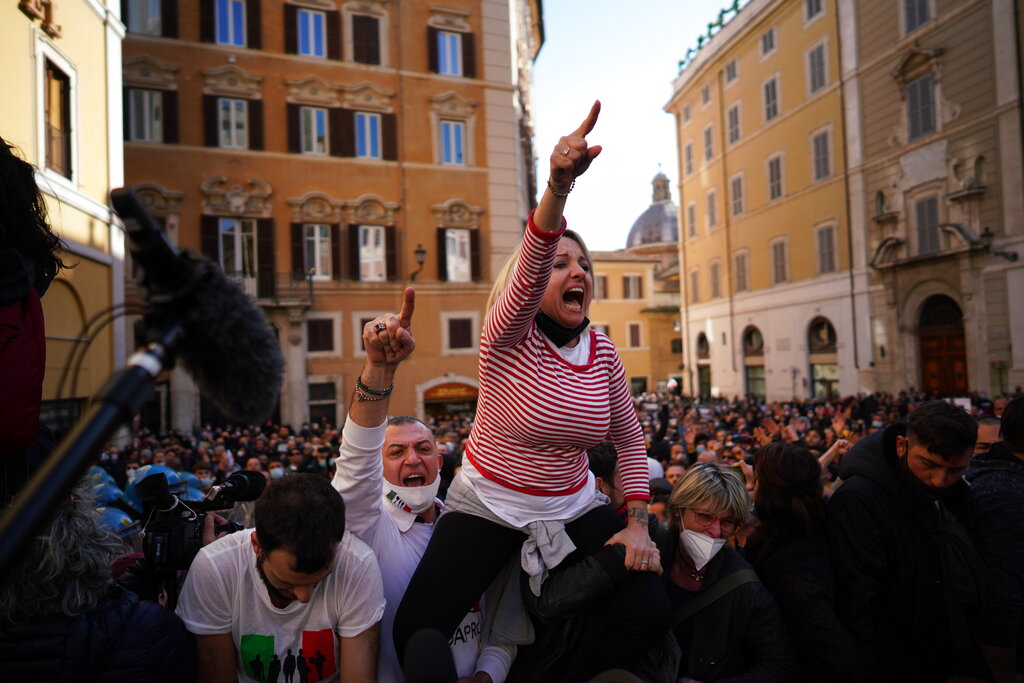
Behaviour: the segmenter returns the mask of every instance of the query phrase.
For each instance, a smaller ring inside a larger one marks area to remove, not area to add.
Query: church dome
[[[647,244],[668,242],[675,243],[678,239],[677,215],[678,211],[676,205],[672,202],[669,187],[669,179],[659,171],[652,181],[653,191],[651,204],[635,221],[628,236],[626,248]]]

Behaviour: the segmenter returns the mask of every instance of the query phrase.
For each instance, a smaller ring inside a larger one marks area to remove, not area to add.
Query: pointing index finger
[[[596,124],[601,108],[601,104],[599,100],[595,100],[589,113],[579,127],[574,131],[573,135],[581,137],[584,137],[592,131]]]
[[[411,287],[405,289],[402,308],[398,316],[401,327],[408,329],[411,325],[413,315],[415,306],[415,290]]]

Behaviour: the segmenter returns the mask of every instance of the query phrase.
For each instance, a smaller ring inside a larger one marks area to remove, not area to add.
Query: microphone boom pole
[[[91,461],[121,425],[130,421],[152,394],[157,376],[165,369],[173,366],[173,355],[183,332],[181,325],[171,324],[146,348],[134,354],[125,367],[115,372],[97,394],[87,413],[17,495],[12,505],[0,518],[0,581],[11,570],[13,561],[32,537],[38,534],[61,499],[69,494],[75,483],[87,472]]]

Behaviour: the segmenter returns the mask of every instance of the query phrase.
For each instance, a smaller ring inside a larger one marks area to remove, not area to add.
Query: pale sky
[[[623,249],[633,222],[651,204],[651,181],[660,168],[669,177],[673,200],[677,204],[678,167],[673,117],[662,109],[670,99],[679,61],[727,2],[718,4],[694,0],[648,0],[624,3],[620,0],[544,0],[545,42],[535,63],[533,101],[539,186],[542,190],[548,176],[548,157],[559,137],[577,128],[595,98],[602,100],[602,115],[587,141],[604,146],[602,154],[579,180],[566,205],[566,218],[594,250]]]

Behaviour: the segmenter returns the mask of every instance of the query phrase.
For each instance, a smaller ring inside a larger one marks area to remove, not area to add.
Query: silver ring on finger
[[[386,330],[386,323],[384,322],[379,322],[375,324],[374,328],[378,333]]]
[[[563,151],[562,149],[562,153],[564,156],[568,156],[568,155],[571,150],[571,149],[568,145]]]

